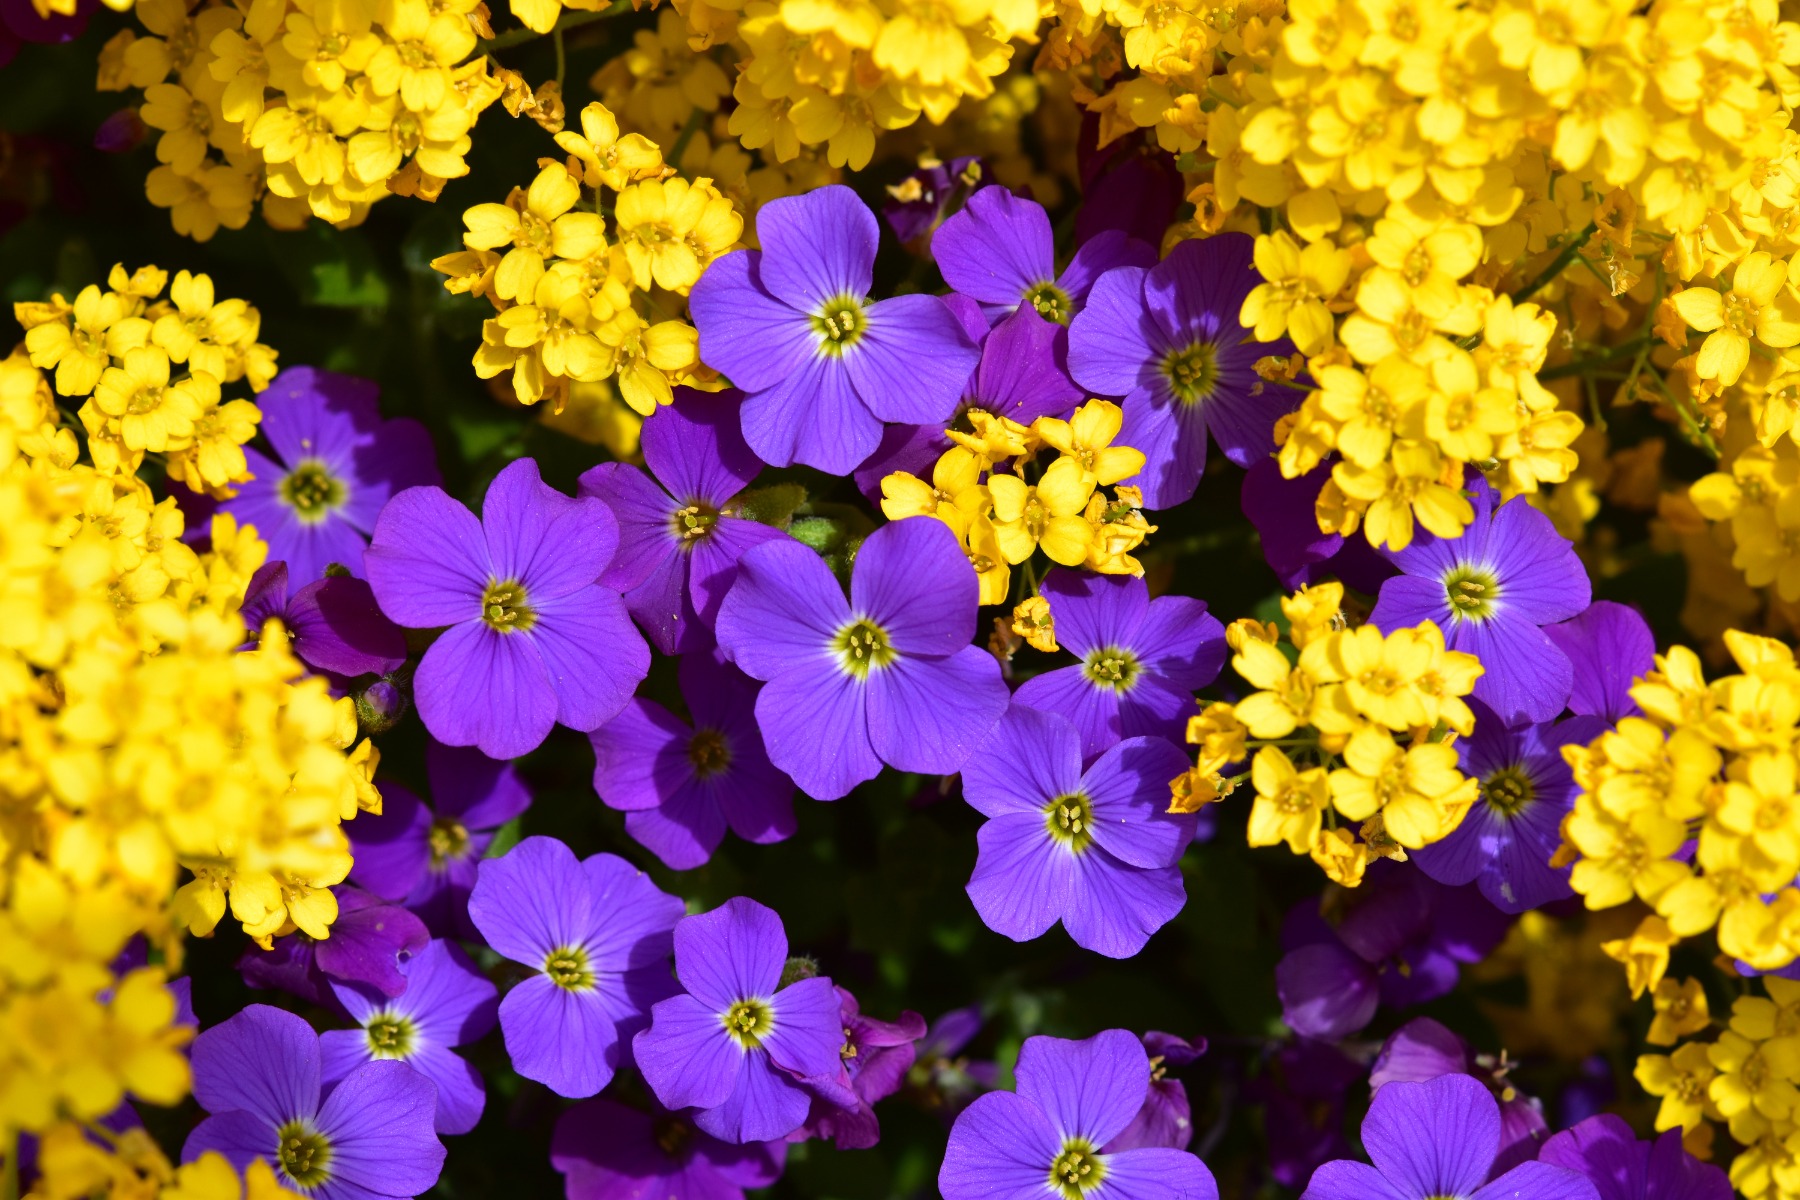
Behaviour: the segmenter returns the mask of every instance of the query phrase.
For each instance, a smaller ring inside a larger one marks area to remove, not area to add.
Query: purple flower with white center
[[[425,753],[425,769],[433,804],[429,807],[410,791],[390,781],[382,781],[383,807],[381,814],[362,814],[345,826],[353,851],[352,881],[374,893],[400,903],[423,919],[435,937],[480,938],[467,913],[467,898],[476,881],[478,867],[499,829],[528,810],[532,797],[511,764],[493,760],[471,748],[451,747],[429,740]]]
[[[737,560],[753,546],[785,536],[779,529],[735,516],[733,502],[763,466],[744,441],[738,426],[739,395],[733,391],[712,395],[678,387],[674,401],[645,423],[640,437],[644,459],[654,479],[629,464],[604,463],[581,476],[580,494],[605,500],[620,525],[620,547],[600,582],[622,593],[627,607],[659,651],[675,656],[710,647],[718,607],[735,576]]]
[[[1259,358],[1293,353],[1288,340],[1255,343],[1237,317],[1245,297],[1262,280],[1252,264],[1253,238],[1243,233],[1223,233],[1206,239],[1182,241],[1163,261],[1148,269],[1120,266],[1099,279],[1070,328],[1069,366],[1075,381],[1097,396],[1122,397],[1123,427],[1116,442],[1143,450],[1147,464],[1134,482],[1143,489],[1146,509],[1166,509],[1191,498],[1204,471],[1208,433],[1228,459],[1245,468],[1274,452],[1273,428],[1279,418],[1297,406],[1300,392],[1265,385],[1253,368]]]
[[[1600,1200],[1593,1186],[1583,1175],[1545,1162],[1524,1162],[1493,1179],[1492,1174],[1501,1136],[1501,1118],[1496,1100],[1484,1085],[1465,1074],[1447,1074],[1426,1082],[1395,1082],[1379,1089],[1361,1126],[1362,1142],[1374,1165],[1342,1159],[1322,1165],[1314,1174],[1301,1200]]]
[[[1500,1174],[1523,1162],[1535,1160],[1548,1129],[1539,1100],[1520,1091],[1509,1078],[1511,1064],[1503,1058],[1477,1057],[1463,1039],[1432,1018],[1413,1018],[1387,1039],[1370,1070],[1369,1085],[1375,1093],[1392,1082],[1423,1082],[1450,1073],[1468,1074],[1486,1083],[1498,1100],[1501,1119],[1499,1146],[1490,1174]]]
[[[915,517],[884,525],[869,536],[857,552],[848,602],[830,569],[814,550],[789,539],[761,545],[743,556],[737,581],[721,607],[716,630],[722,650],[745,673],[765,682],[754,708],[770,759],[812,797],[832,801],[879,773],[883,763],[904,771],[943,775],[959,770],[1006,709],[1009,695],[994,656],[970,644],[977,627],[978,582],[954,533],[934,517]]]
[[[773,200],[757,212],[757,234],[763,249],[737,251],[716,260],[694,286],[689,302],[702,360],[748,394],[740,409],[744,437],[760,459],[776,466],[803,463],[833,474],[847,474],[877,447],[883,422],[942,424],[954,413],[958,394],[978,360],[975,345],[941,298],[921,293],[869,300],[879,233],[875,217],[850,188],[834,184],[803,195]]]
[[[1667,1130],[1651,1141],[1640,1141],[1623,1119],[1609,1113],[1592,1117],[1548,1139],[1539,1161],[1580,1173],[1592,1183],[1601,1200],[1731,1200],[1733,1192],[1728,1175],[1718,1167],[1696,1159],[1684,1148],[1680,1129]]]
[[[1218,1190],[1211,1174],[1195,1154],[1169,1147],[1145,1147],[1113,1152],[1102,1149],[1127,1127],[1143,1104],[1151,1073],[1149,1059],[1138,1038],[1117,1028],[1080,1041],[1040,1036],[1026,1039],[1016,1064],[1016,1093],[992,1092],[977,1099],[958,1117],[952,1129],[937,1183],[945,1200],[1041,1200],[1046,1196],[1077,1200],[1092,1193],[1098,1200],[1217,1200]]]
[[[522,458],[499,472],[487,491],[481,520],[437,487],[411,488],[383,508],[364,565],[378,601],[389,618],[412,629],[448,627],[426,652],[414,677],[415,698],[421,718],[436,740],[455,746],[477,746],[492,759],[514,759],[538,747],[557,722],[585,733],[620,712],[648,671],[650,653],[617,592],[598,583],[619,544],[618,524],[605,502],[589,497],[573,499],[542,483],[535,461]]]
[[[566,1200],[742,1200],[744,1190],[770,1186],[780,1177],[786,1158],[786,1142],[770,1141],[738,1144],[722,1141],[697,1128],[690,1115],[669,1112],[659,1106],[649,1114],[605,1097],[597,1097],[572,1107],[558,1119],[551,1149],[551,1163],[566,1178]]]
[[[326,1093],[322,1087],[320,1038],[301,1016],[258,1003],[199,1035],[192,1046],[193,1091],[198,1103],[211,1114],[190,1133],[182,1150],[182,1163],[191,1163],[208,1151],[218,1151],[240,1172],[258,1158],[270,1163],[283,1186],[323,1200],[380,1200],[387,1197],[416,1197],[436,1185],[446,1153],[434,1130],[435,1090],[430,1080],[403,1062],[377,1061],[357,1066]]]
[[[902,242],[909,242],[932,233],[944,219],[945,212],[959,193],[965,193],[978,182],[983,172],[978,157],[964,156],[946,162],[939,160],[921,161],[921,167],[887,189],[891,200],[883,206],[883,216],[891,229]]]
[[[426,428],[412,419],[383,420],[378,413],[378,387],[371,381],[299,365],[282,371],[256,399],[263,416],[259,429],[274,453],[272,459],[250,445],[243,448],[252,478],[217,508],[256,528],[269,546],[269,558],[286,562],[294,583],[301,586],[323,576],[328,565],[335,562],[362,575],[363,553],[380,514],[391,497],[407,488],[440,483],[434,450]]]
[[[1586,745],[1609,727],[1600,716],[1574,716],[1559,722],[1509,727],[1477,700],[1470,704],[1476,718],[1473,736],[1457,743],[1462,770],[1480,783],[1480,796],[1459,825],[1442,840],[1411,854],[1422,872],[1441,883],[1454,886],[1475,883],[1485,898],[1504,913],[1517,914],[1574,894],[1569,882],[1571,867],[1548,865],[1561,843],[1561,823],[1573,807],[1578,790],[1561,750],[1567,745]]]
[[[1080,248],[1061,273],[1056,272],[1054,234],[1048,214],[1040,203],[1013,195],[1006,187],[992,185],[976,190],[964,207],[945,221],[932,240],[932,254],[950,288],[998,313],[1008,313],[1019,307],[1030,308],[1046,320],[1065,327],[1086,303],[1090,290],[1107,271],[1120,267],[1149,268],[1158,261],[1155,248],[1115,230],[1100,232]]]
[[[1202,600],[1169,594],[1152,600],[1143,578],[1057,568],[1046,575],[1039,592],[1050,604],[1059,644],[1082,661],[1031,678],[1016,692],[1016,703],[1065,716],[1081,732],[1081,755],[1089,758],[1126,737],[1158,736],[1179,742],[1195,707],[1194,692],[1215,680],[1228,653],[1223,628]]]
[[[1150,1085],[1142,1106],[1125,1129],[1111,1139],[1102,1149],[1108,1153],[1148,1146],[1185,1150],[1192,1139],[1191,1105],[1183,1082],[1166,1077],[1168,1068],[1187,1066],[1205,1053],[1207,1043],[1203,1037],[1195,1043],[1165,1032],[1148,1031],[1142,1039],[1151,1067]]]
[[[347,575],[315,579],[290,596],[288,567],[278,560],[259,568],[247,585],[241,611],[249,636],[257,640],[266,621],[279,618],[291,637],[293,652],[310,667],[344,682],[366,673],[385,674],[399,669],[407,659],[405,634],[382,613],[367,582]]]
[[[836,1074],[842,1040],[838,994],[828,978],[816,976],[780,986],[789,946],[781,919],[773,910],[741,896],[707,913],[685,917],[675,929],[675,971],[683,992],[654,1005],[651,1025],[635,1037],[637,1067],[661,1104],[672,1110],[697,1109],[694,1124],[712,1136],[731,1143],[763,1142],[786,1137],[806,1120],[812,1097],[799,1080]]]
[[[1558,533],[1549,518],[1520,497],[1496,506],[1494,492],[1483,476],[1476,475],[1471,486],[1474,520],[1457,539],[1442,539],[1423,530],[1405,550],[1383,552],[1403,573],[1383,583],[1369,621],[1385,633],[1431,620],[1444,631],[1447,648],[1476,655],[1485,669],[1472,694],[1508,723],[1550,721],[1563,711],[1573,688],[1573,668],[1567,655],[1540,627],[1571,618],[1589,606],[1592,592],[1586,571],[1570,543]]]
[[[838,987],[843,1038],[839,1051],[840,1061],[836,1078],[806,1080],[815,1093],[806,1123],[788,1137],[791,1142],[816,1137],[832,1140],[839,1150],[870,1148],[878,1143],[881,1129],[872,1105],[899,1090],[915,1060],[916,1045],[926,1034],[926,1023],[921,1015],[905,1010],[894,1023],[862,1015],[857,999],[846,989]]]
[[[493,951],[535,972],[505,995],[498,1012],[505,1046],[515,1071],[565,1097],[580,1098],[598,1093],[630,1058],[631,1036],[646,1024],[651,1006],[674,990],[667,968],[672,932],[685,910],[681,900],[658,890],[647,876],[619,857],[600,853],[579,862],[563,842],[542,836],[526,838],[501,857],[483,861],[467,906],[471,919]]]
[[[1600,717],[1610,726],[1627,716],[1642,715],[1629,690],[1635,681],[1654,669],[1655,641],[1647,622],[1635,608],[1611,601],[1595,601],[1574,618],[1544,627],[1543,631],[1565,654],[1572,664],[1573,684],[1567,707],[1576,714]]]
[[[758,686],[733,667],[706,653],[682,657],[677,674],[691,725],[653,701],[635,697],[616,718],[589,735],[595,752],[594,788],[605,805],[624,812],[627,833],[672,869],[685,870],[705,864],[729,829],[748,842],[770,845],[794,834],[793,782],[770,763],[753,715]]]
[[[436,1089],[435,1130],[441,1135],[463,1134],[476,1127],[486,1102],[482,1074],[452,1050],[483,1037],[495,1025],[497,990],[454,943],[435,939],[409,961],[406,969],[407,989],[392,999],[364,986],[332,983],[338,1003],[361,1028],[354,1030],[332,1030],[319,1035],[324,1084],[334,1085],[367,1062],[393,1060],[406,1063],[432,1082]]]
[[[1083,771],[1081,741],[1074,727],[1061,716],[1014,704],[995,729],[984,751],[970,760],[963,773],[964,799],[990,820],[978,831],[978,861],[966,890],[986,926],[1018,942],[1037,938],[1060,920],[1076,944],[1115,959],[1133,955],[1185,905],[1185,888],[1177,864],[1193,836],[1195,817],[1167,812],[1169,783],[1185,770],[1186,756],[1176,746],[1160,738],[1134,737],[1112,746]]]
[[[414,914],[358,887],[340,885],[332,888],[339,910],[328,937],[319,941],[300,931],[275,939],[266,951],[250,945],[235,965],[249,987],[280,989],[328,1008],[335,1008],[331,980],[363,983],[388,996],[397,996],[406,989],[406,978],[401,969],[402,957],[420,952],[431,939],[426,925]]]

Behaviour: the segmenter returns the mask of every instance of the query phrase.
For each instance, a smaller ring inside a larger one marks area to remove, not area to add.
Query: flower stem
[[[555,81],[559,92],[563,89],[566,73],[566,58],[563,26],[559,23],[552,31],[556,63]]]
[[[614,16],[632,9],[631,0],[617,0],[603,10],[582,12],[565,12],[553,29],[553,33],[559,35],[564,32]],[[477,44],[476,54],[488,54],[532,41],[544,35],[528,28],[506,31]]]
[[[1552,281],[1575,260],[1581,250],[1596,231],[1596,224],[1590,221],[1535,278],[1511,295],[1514,303],[1522,303]]]
[[[697,105],[690,113],[664,160],[672,166],[678,166],[681,156],[702,122],[704,114]]]
[[[0,1200],[18,1200],[20,1184],[18,1162],[20,1136],[16,1129],[8,1132],[4,1145],[4,1163],[0,1165]]]
[[[1649,334],[1642,334],[1625,342],[1606,348],[1597,355],[1548,368],[1538,372],[1539,381],[1545,381],[1581,375],[1595,368],[1608,365],[1623,359],[1637,356],[1640,350],[1648,347],[1652,339]]]

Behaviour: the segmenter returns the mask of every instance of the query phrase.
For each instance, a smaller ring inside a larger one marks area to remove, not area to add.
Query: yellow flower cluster
[[[242,228],[260,195],[265,219],[276,228],[298,228],[313,216],[341,226],[362,221],[370,204],[393,192],[435,199],[446,180],[464,175],[471,127],[502,91],[484,56],[472,57],[479,34],[492,35],[480,0],[250,0],[242,4],[211,2],[192,8],[182,0],[139,0],[135,13],[151,37],[122,32],[102,53],[101,87],[142,89],[144,124],[159,133],[146,191],[153,204],[170,209],[175,230],[204,242],[220,227]]]
[[[505,203],[478,204],[464,213],[466,249],[433,260],[449,291],[487,297],[499,314],[486,322],[474,363],[478,376],[490,379],[510,370],[515,396],[525,405],[549,398],[558,411],[566,404],[570,384],[615,380],[621,397],[640,415],[671,402],[673,385],[716,387],[715,377],[698,363],[696,330],[682,318],[686,295],[709,263],[738,246],[745,224],[735,205],[706,178],[687,180],[665,166],[659,147],[640,134],[622,135],[612,111],[595,102],[581,112],[582,132],[565,131],[555,136],[569,161],[546,163],[528,188],[515,188]],[[604,212],[612,215],[611,241]],[[583,186],[594,190],[584,202]]]
[[[191,1163],[175,1168],[143,1128],[133,1128],[114,1136],[103,1125],[85,1129],[71,1123],[58,1126],[41,1139],[38,1156],[39,1176],[26,1200],[83,1200],[103,1196],[144,1200],[299,1200],[299,1194],[281,1187],[273,1168],[263,1159],[252,1161],[241,1176],[217,1151],[209,1151]],[[104,1146],[95,1139],[111,1138]]]
[[[1627,718],[1589,745],[1564,748],[1581,792],[1564,826],[1565,855],[1575,860],[1570,883],[1594,910],[1640,900],[1655,910],[1636,935],[1655,965],[1634,982],[1654,986],[1672,943],[1716,929],[1718,945],[1728,956],[1763,971],[1785,968],[1800,952],[1800,795],[1797,741],[1800,737],[1800,673],[1790,648],[1777,641],[1730,630],[1723,638],[1741,673],[1706,682],[1697,655],[1684,647],[1673,647],[1630,692],[1645,715]],[[1682,852],[1690,838],[1696,842],[1691,856]]]
[[[1144,574],[1133,553],[1156,527],[1148,524],[1141,511],[1141,495],[1136,488],[1115,487],[1112,499],[1099,490],[1139,473],[1145,460],[1142,451],[1112,443],[1122,429],[1122,409],[1108,401],[1091,400],[1079,407],[1068,421],[1042,416],[1030,426],[974,408],[965,415],[969,430],[949,429],[952,446],[939,457],[929,483],[906,472],[894,472],[881,480],[883,513],[892,521],[922,514],[939,518],[957,534],[980,581],[980,604],[1005,603],[1011,589],[1011,566],[1027,563],[1040,550],[1052,563],[1110,574]],[[1047,605],[1019,635],[1055,648]],[[1034,459],[1047,447],[1059,456],[1039,475]]]
[[[1470,735],[1475,719],[1465,700],[1483,669],[1474,656],[1446,649],[1441,629],[1429,622],[1385,635],[1371,625],[1348,628],[1342,614],[1343,586],[1335,582],[1304,588],[1280,602],[1290,630],[1284,647],[1276,626],[1242,618],[1226,629],[1234,670],[1256,690],[1235,704],[1213,703],[1189,721],[1188,740],[1201,747],[1195,770],[1174,781],[1172,811],[1193,811],[1235,790],[1224,770],[1254,753],[1248,774],[1256,794],[1247,836],[1252,847],[1285,843],[1294,854],[1309,854],[1331,879],[1346,886],[1359,885],[1371,857],[1405,858],[1405,851],[1434,843],[1455,830],[1477,797],[1477,783],[1460,772],[1452,734]],[[1338,824],[1338,817],[1360,824],[1356,831]]]

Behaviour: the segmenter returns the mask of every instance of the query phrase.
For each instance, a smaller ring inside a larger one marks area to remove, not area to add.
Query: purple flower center
[[[1049,1172],[1049,1182],[1052,1189],[1070,1200],[1079,1200],[1085,1193],[1098,1188],[1105,1176],[1105,1164],[1087,1139],[1077,1137],[1065,1139],[1061,1152],[1052,1162]]]
[[[847,1061],[853,1060],[858,1056],[858,1051],[853,1030],[847,1026],[842,1029],[844,1041],[840,1048],[840,1057]]]
[[[1172,351],[1164,358],[1161,369],[1174,396],[1185,404],[1199,403],[1210,397],[1217,385],[1219,374],[1217,359],[1217,347],[1211,342],[1197,341],[1180,350]]]
[[[405,1059],[412,1053],[416,1031],[411,1020],[405,1016],[391,1011],[381,1011],[372,1015],[365,1025],[365,1031],[371,1056],[377,1059]]]
[[[1535,796],[1535,784],[1521,765],[1512,765],[1495,771],[1481,782],[1481,793],[1491,809],[1504,816],[1513,816],[1529,805]]]
[[[516,580],[490,582],[481,600],[482,620],[498,632],[507,633],[529,630],[535,623],[535,611],[528,606],[524,586]]]
[[[1501,594],[1499,581],[1491,569],[1469,565],[1462,565],[1453,569],[1445,578],[1445,588],[1453,617],[1468,620],[1485,620],[1493,615]]]
[[[701,501],[695,501],[673,514],[671,524],[673,532],[684,548],[689,548],[712,533],[721,515],[719,510]]]
[[[1122,693],[1131,689],[1140,670],[1140,663],[1129,651],[1114,647],[1106,647],[1089,652],[1084,662],[1083,671],[1089,681],[1097,687],[1109,688]]]
[[[774,1010],[767,1001],[753,998],[740,1000],[733,1004],[723,1016],[723,1024],[728,1033],[747,1050],[758,1049],[762,1038],[772,1031],[774,1024]]]
[[[428,833],[428,842],[431,868],[435,871],[442,871],[447,862],[459,860],[466,856],[469,846],[469,836],[467,828],[455,818],[441,816],[433,821]]]
[[[819,312],[811,317],[811,323],[820,339],[819,350],[826,355],[839,356],[848,348],[857,343],[867,328],[868,322],[861,299],[850,295],[842,295],[826,302]]]
[[[327,1180],[331,1151],[329,1139],[321,1132],[314,1129],[305,1120],[294,1120],[277,1129],[277,1158],[281,1170],[296,1184],[306,1188],[315,1188]]]
[[[1086,849],[1092,842],[1092,808],[1090,799],[1079,792],[1056,797],[1045,809],[1047,829],[1053,839],[1066,845],[1070,851],[1078,853]]]
[[[594,976],[585,947],[577,946],[556,948],[546,958],[542,970],[556,985],[572,992],[584,991],[594,987]]]
[[[342,505],[347,497],[347,490],[343,482],[333,476],[320,460],[308,459],[300,462],[283,478],[279,486],[281,496],[302,521],[310,523],[322,520],[334,509]]]
[[[871,669],[886,667],[897,657],[884,628],[865,618],[854,622],[841,630],[832,643],[845,670],[858,678],[865,678]]]
[[[1024,302],[1036,310],[1043,318],[1054,323],[1066,325],[1072,316],[1072,299],[1053,282],[1042,282],[1028,289],[1024,294]]]
[[[721,732],[713,729],[698,729],[690,740],[688,747],[688,756],[697,777],[703,780],[722,774],[729,766],[731,759],[730,748]]]

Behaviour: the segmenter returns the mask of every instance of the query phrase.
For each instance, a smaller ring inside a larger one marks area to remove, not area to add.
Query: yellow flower
[[[66,318],[46,321],[28,328],[25,343],[34,366],[45,369],[54,368],[56,392],[65,396],[83,396],[94,390],[111,358],[123,356],[129,348],[144,344],[150,333],[149,322],[130,315],[126,298],[115,292],[102,293],[97,286],[90,285],[79,292]]]
[[[398,95],[406,109],[415,113],[431,112],[455,102],[451,72],[476,46],[476,38],[465,17],[449,12],[434,12],[426,0],[382,0],[381,23],[389,37],[367,61],[366,76],[377,97]]]
[[[120,419],[120,437],[128,449],[164,452],[187,440],[193,433],[195,419],[201,415],[202,402],[196,387],[185,382],[170,385],[170,359],[162,349],[150,346],[133,348],[125,353],[122,367],[109,367],[103,374],[92,401],[106,415]]]
[[[1712,1024],[1707,998],[1699,980],[1691,978],[1680,981],[1665,977],[1655,985],[1652,996],[1654,1017],[1646,1038],[1651,1044],[1668,1046],[1676,1044],[1680,1039],[1702,1031]]]
[[[467,228],[463,244],[476,251],[508,247],[495,273],[494,293],[502,299],[525,302],[535,294],[545,273],[545,259],[552,256],[567,259],[586,259],[604,245],[604,225],[597,213],[570,212],[580,197],[580,186],[561,164],[551,163],[542,169],[526,192],[515,191],[507,204],[483,203],[468,209],[462,217]]]
[[[1718,1073],[1708,1084],[1708,1096],[1728,1121],[1752,1110],[1770,1120],[1788,1119],[1800,1105],[1800,1089],[1795,1086],[1800,1077],[1800,1037],[1778,1037],[1757,1043],[1727,1028],[1707,1051],[1709,1060]]]
[[[631,182],[660,176],[663,170],[661,149],[641,134],[635,133],[621,137],[618,122],[612,111],[596,101],[587,105],[580,114],[582,132],[565,131],[555,135],[556,144],[583,164],[583,183],[596,189],[602,185],[620,192]]]
[[[1055,635],[1054,616],[1048,601],[1041,596],[1029,596],[1014,607],[1011,619],[1011,631],[1039,651],[1051,653],[1058,649]]]
[[[1308,854],[1322,826],[1323,813],[1328,801],[1328,784],[1324,769],[1315,767],[1300,771],[1280,748],[1265,745],[1252,760],[1251,777],[1257,796],[1249,819],[1248,842],[1250,846],[1269,846],[1285,841],[1294,854]]]
[[[1788,348],[1800,343],[1800,299],[1789,285],[1789,264],[1759,250],[1745,257],[1735,266],[1729,291],[1723,293],[1711,287],[1687,287],[1672,298],[1673,305],[1690,327],[1708,334],[1697,356],[1695,370],[1702,379],[1716,379],[1725,386],[1736,383],[1748,365],[1752,338],[1768,348]]]
[[[1002,554],[1009,563],[1023,563],[1040,545],[1048,558],[1065,566],[1079,566],[1085,561],[1094,532],[1083,513],[1094,488],[1075,458],[1063,457],[1052,464],[1035,486],[1027,485],[1019,476],[994,474],[988,480],[995,534]]]
[[[1251,290],[1242,307],[1239,322],[1251,328],[1257,341],[1270,342],[1287,335],[1301,354],[1310,356],[1322,352],[1333,341],[1334,321],[1327,306],[1347,283],[1352,264],[1349,253],[1327,241],[1315,241],[1302,249],[1285,231],[1257,237],[1254,249],[1254,265],[1264,281]]]
[[[888,520],[900,520],[910,516],[931,515],[941,520],[955,532],[960,540],[965,538],[977,514],[987,507],[988,497],[979,482],[982,465],[974,453],[960,446],[953,446],[938,457],[929,484],[906,472],[895,472],[883,478],[881,509]]]
[[[1709,1096],[1709,1087],[1716,1075],[1707,1043],[1691,1042],[1676,1049],[1672,1055],[1643,1055],[1637,1061],[1633,1076],[1647,1093],[1662,1099],[1654,1125],[1658,1131],[1679,1128],[1685,1132],[1695,1129],[1706,1119],[1723,1119]]]
[[[630,185],[618,195],[615,217],[619,237],[637,288],[646,291],[652,284],[685,295],[710,263],[731,249],[743,234],[743,219],[729,198],[721,194],[709,179],[687,180],[679,177],[667,180],[646,180]]]
[[[1112,485],[1136,475],[1143,467],[1145,456],[1142,451],[1126,446],[1112,444],[1122,428],[1123,413],[1121,407],[1108,401],[1089,400],[1078,408],[1067,423],[1057,418],[1039,417],[1031,428],[1044,443],[1054,448],[1078,470],[1081,481],[1089,487]]]

